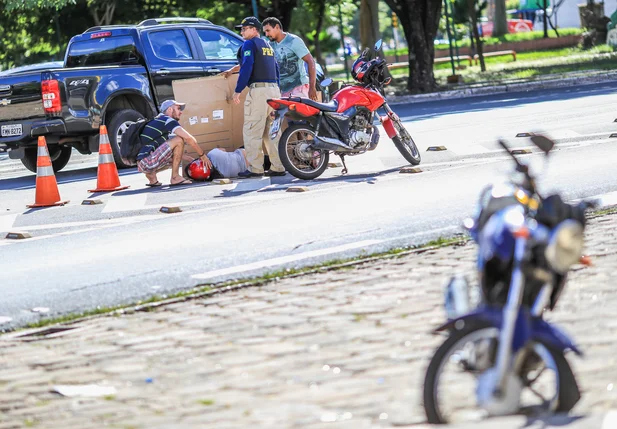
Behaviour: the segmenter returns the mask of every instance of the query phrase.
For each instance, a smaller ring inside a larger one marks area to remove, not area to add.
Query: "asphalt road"
[[[616,139],[608,138],[616,129],[617,105],[617,83],[586,86],[535,93],[510,94],[395,106],[423,153],[422,174],[399,174],[399,169],[406,163],[386,137],[374,152],[348,160],[349,174],[341,177],[339,168],[330,168],[322,178],[306,183],[289,177],[240,180],[230,185],[195,185],[188,187],[148,189],[144,177],[132,171],[121,171],[121,181],[132,188],[111,194],[88,194],[95,182],[97,156],[76,156],[67,169],[57,175],[62,198],[72,200],[67,206],[34,210],[24,209],[34,198],[34,177],[14,161],[0,158],[0,233],[19,230],[29,231],[34,238],[18,241],[0,238],[0,329],[15,326],[46,316],[126,303],[187,289],[197,285],[258,274],[263,272],[415,244],[460,232],[461,221],[472,213],[480,191],[488,182],[506,178],[512,163],[494,142],[497,137],[505,137],[514,148],[533,147],[528,138],[514,138],[520,132],[544,132],[559,142],[546,167],[539,152],[522,156],[542,173],[541,188],[544,192],[559,190],[571,199],[603,195],[605,203],[617,202],[617,172],[614,167]],[[182,213],[164,215],[158,211],[162,205],[182,206]],[[308,185],[308,193],[285,192],[290,185]],[[102,205],[84,206],[80,202],[89,197],[102,199]],[[447,151],[425,152],[429,146],[447,146]],[[168,184],[169,173],[159,178]]]

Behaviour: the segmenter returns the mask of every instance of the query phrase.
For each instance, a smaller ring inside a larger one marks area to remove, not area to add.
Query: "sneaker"
[[[245,170],[244,172],[240,172],[238,175],[238,177],[242,178],[246,178],[263,177],[264,174],[262,173],[255,173],[249,170]]]
[[[273,177],[274,176],[284,176],[286,175],[286,171],[281,171],[281,172],[270,170],[269,170],[265,172],[265,176]]]

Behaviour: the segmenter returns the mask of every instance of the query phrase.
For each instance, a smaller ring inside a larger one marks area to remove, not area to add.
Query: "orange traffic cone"
[[[121,186],[120,180],[113,156],[112,151],[107,132],[106,126],[102,125],[100,128],[99,155],[99,160],[97,178],[97,189],[87,191],[90,192],[108,192],[121,190],[129,188],[129,186]]]
[[[38,143],[37,166],[37,172],[35,198],[35,203],[27,206],[28,208],[45,207],[63,205],[70,201],[61,201],[57,184],[48,150],[44,136],[38,136]]]

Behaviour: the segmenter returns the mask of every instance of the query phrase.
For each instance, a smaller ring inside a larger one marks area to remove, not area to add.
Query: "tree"
[[[365,48],[373,46],[380,36],[379,25],[379,0],[361,0],[360,13],[360,39],[362,48]]]
[[[506,11],[506,7],[505,0],[494,0],[494,6],[493,29],[492,36],[499,37],[509,33],[508,29]]]
[[[470,37],[472,44],[472,51],[474,46],[480,62],[481,71],[486,71],[486,68],[483,53],[483,41],[479,35],[478,24],[478,16],[481,16],[482,11],[487,7],[487,0],[484,0],[480,5],[477,0],[457,0],[452,4],[454,5],[453,18],[454,22],[458,24],[467,24],[469,27]]]
[[[435,91],[436,85],[433,71],[434,59],[434,43],[440,19],[442,4],[441,0],[384,0],[397,15],[409,47],[409,74],[407,88],[411,93],[421,93]]]

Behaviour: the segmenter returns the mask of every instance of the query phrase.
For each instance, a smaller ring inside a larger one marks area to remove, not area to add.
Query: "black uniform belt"
[[[257,83],[252,83],[250,86],[250,88],[267,87],[277,87],[279,86],[275,83],[269,82],[255,82]]]

